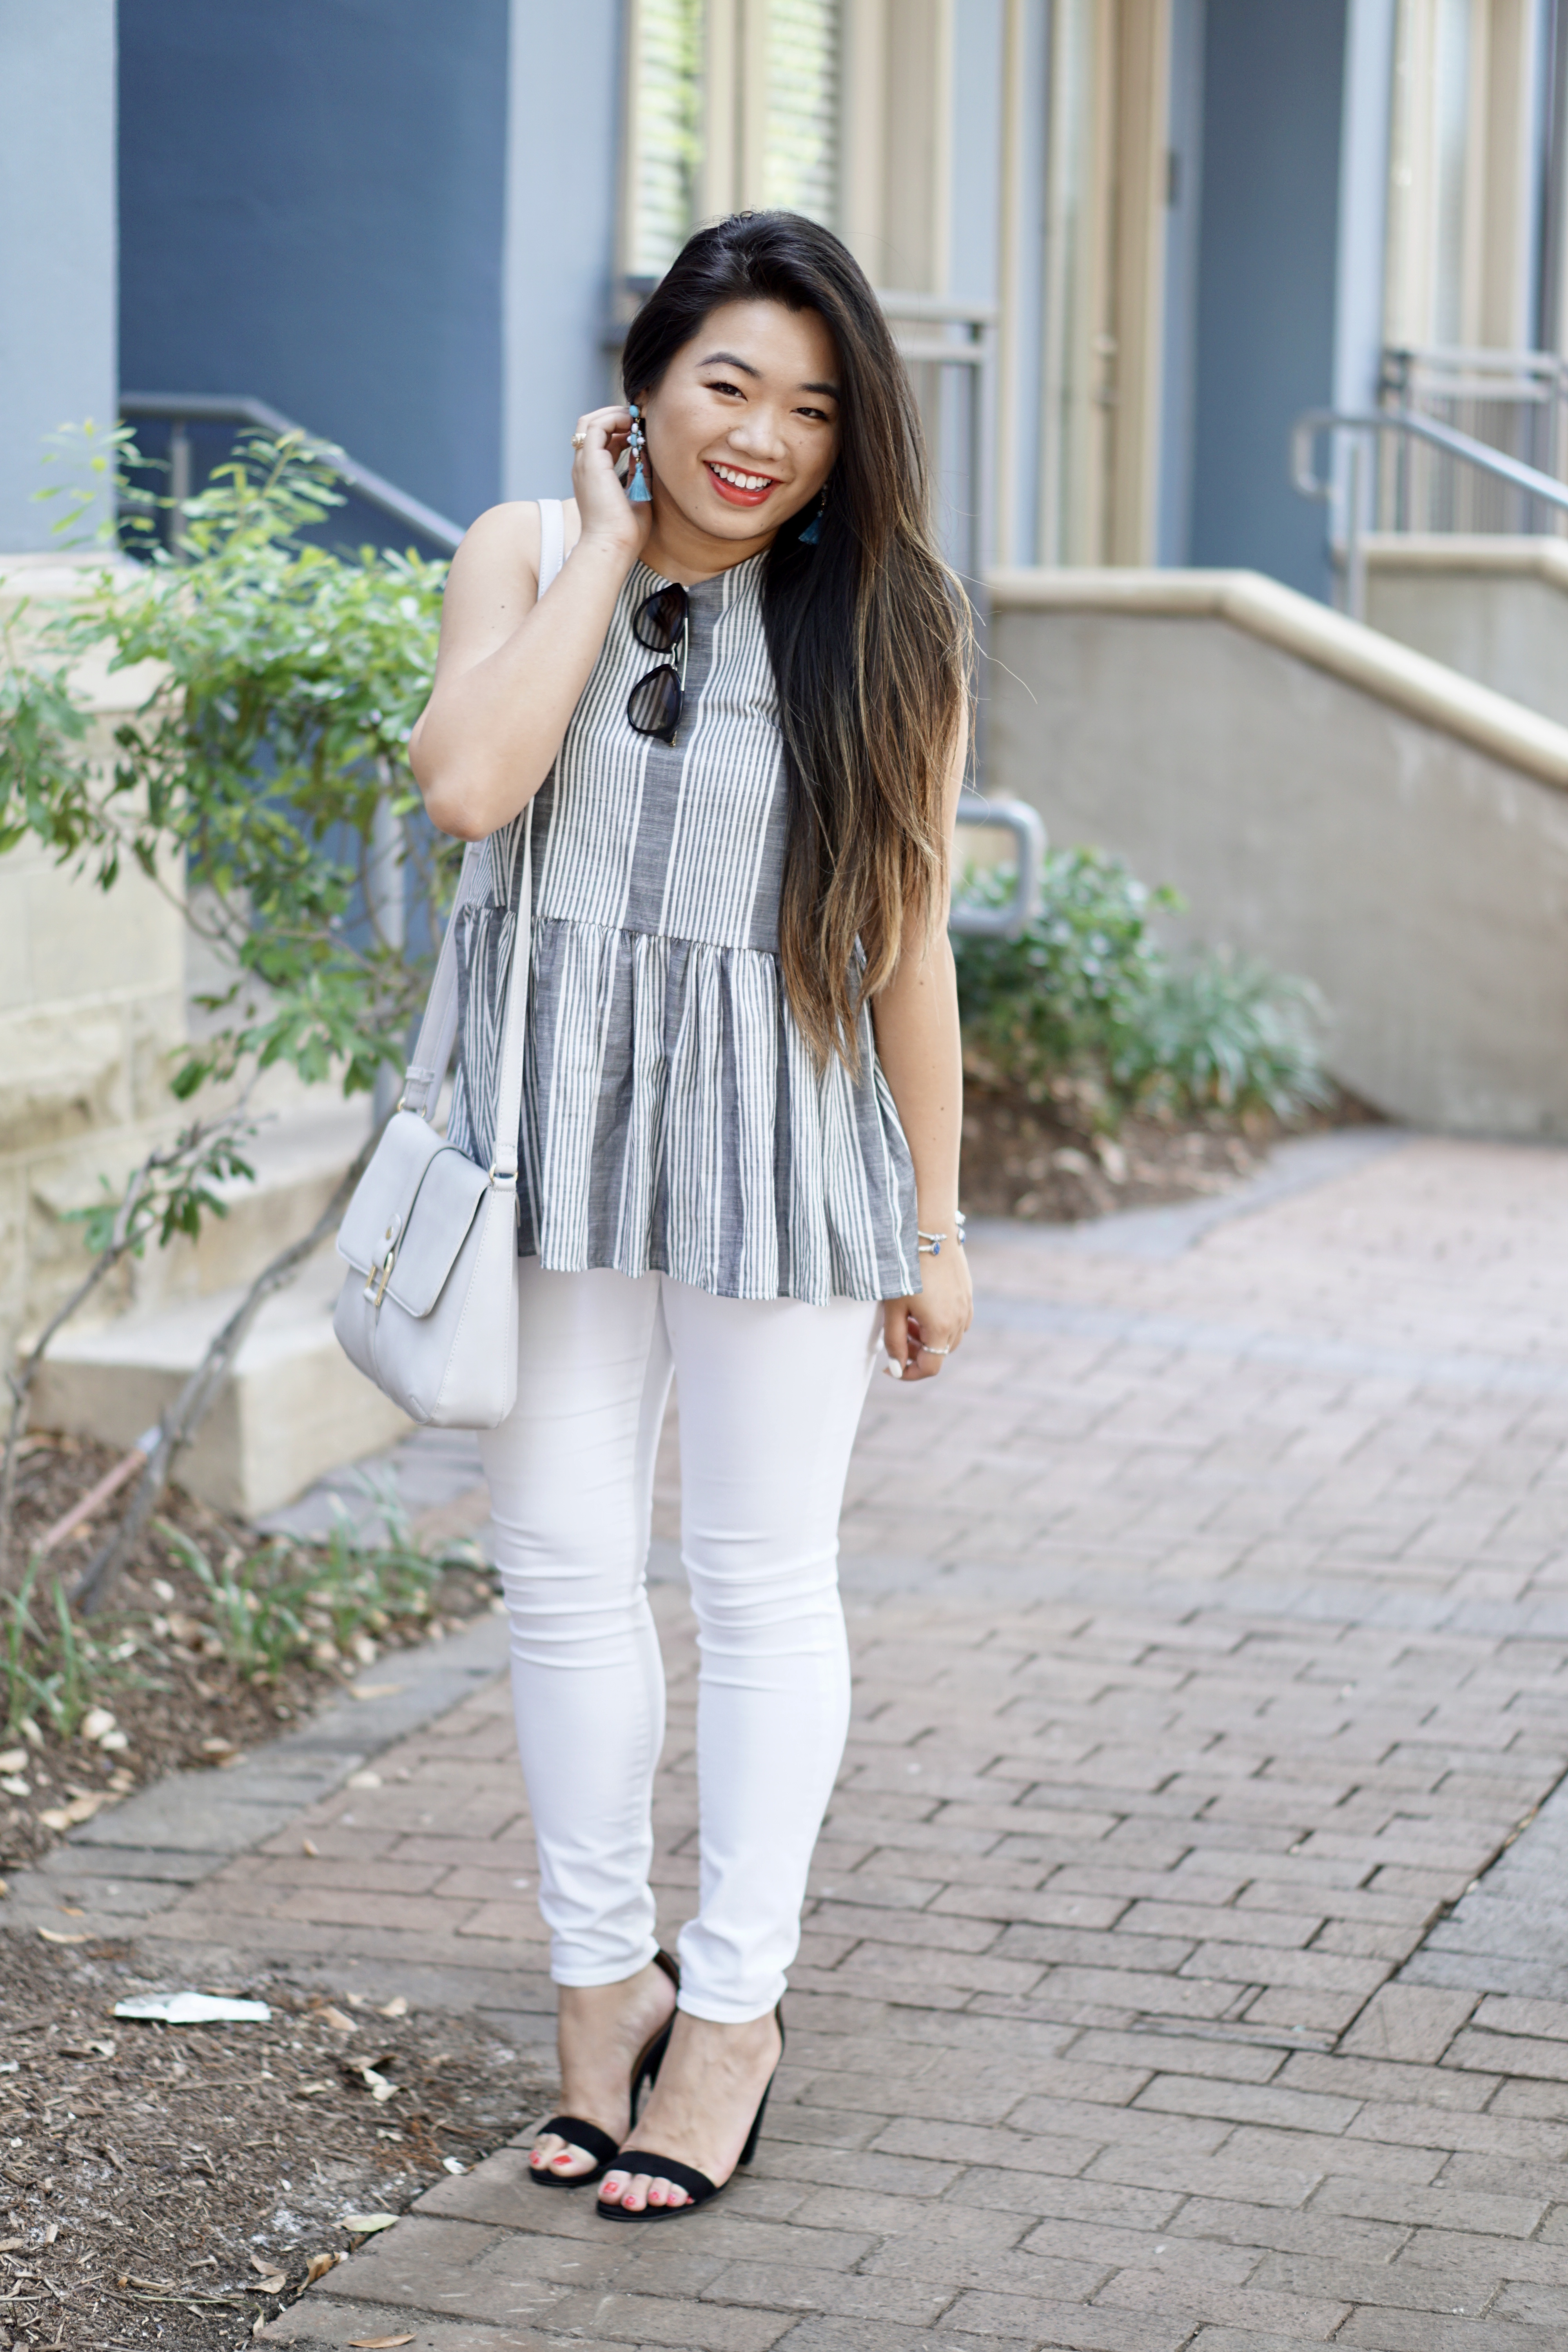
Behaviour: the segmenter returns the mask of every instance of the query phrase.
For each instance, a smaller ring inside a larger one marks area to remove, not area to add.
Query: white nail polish
[[[883,1369],[886,1375],[896,1381],[901,1380],[903,1376],[902,1368],[897,1360],[890,1358],[885,1362]]]

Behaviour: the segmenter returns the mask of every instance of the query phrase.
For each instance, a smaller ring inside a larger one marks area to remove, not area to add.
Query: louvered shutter
[[[841,0],[770,0],[764,197],[767,205],[793,209],[830,226],[837,220],[838,194],[842,14]]]

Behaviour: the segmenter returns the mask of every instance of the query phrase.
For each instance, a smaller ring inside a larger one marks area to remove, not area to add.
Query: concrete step
[[[264,1306],[240,1353],[235,1371],[193,1446],[182,1457],[178,1472],[182,1485],[216,1507],[251,1518],[288,1503],[325,1473],[394,1443],[411,1424],[349,1361],[334,1339],[331,1319],[344,1270],[330,1242],[286,1288]],[[171,1306],[136,1310],[96,1330],[62,1332],[46,1362],[35,1395],[34,1423],[129,1448],[173,1400],[244,1294],[238,1285]]]
[[[366,1100],[334,1097],[268,1120],[241,1150],[255,1171],[254,1180],[236,1179],[214,1188],[225,1213],[205,1215],[199,1237],[146,1254],[137,1287],[138,1306],[167,1305],[183,1298],[206,1297],[249,1280],[272,1256],[311,1228],[364,1139],[370,1114]]]

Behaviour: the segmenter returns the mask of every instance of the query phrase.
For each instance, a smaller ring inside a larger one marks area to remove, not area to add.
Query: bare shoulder
[[[537,581],[541,538],[540,509],[535,501],[514,500],[499,503],[481,513],[468,529],[453,562],[453,573],[522,568]]]
[[[500,502],[481,513],[469,527],[453,560],[453,577],[479,577],[488,583],[526,573],[537,594],[542,531],[540,502],[531,499]],[[576,542],[581,527],[575,500],[563,501],[565,542],[568,551]]]
[[[537,502],[519,500],[500,503],[482,512],[469,527],[452,562],[445,593],[439,666],[464,666],[485,657],[508,636],[537,603],[541,541],[541,512]]]

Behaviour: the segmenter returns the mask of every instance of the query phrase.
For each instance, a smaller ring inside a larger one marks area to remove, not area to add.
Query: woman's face
[[[832,336],[820,315],[761,299],[730,303],[710,313],[698,337],[678,352],[657,390],[644,401],[648,459],[657,491],[694,528],[728,543],[769,541],[786,520],[815,501],[834,465],[838,447],[838,359]]]

